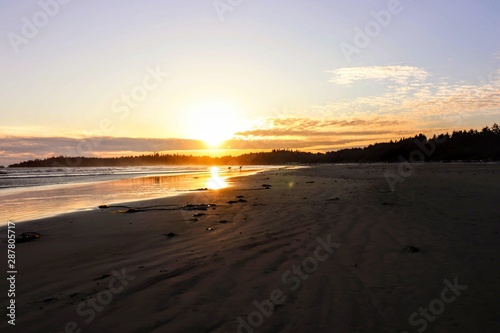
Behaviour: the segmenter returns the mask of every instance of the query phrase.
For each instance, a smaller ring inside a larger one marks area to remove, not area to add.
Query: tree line
[[[36,159],[10,165],[9,167],[84,167],[139,166],[178,165],[275,165],[295,163],[302,164],[331,163],[362,163],[385,162],[398,162],[418,156],[418,161],[500,161],[500,128],[496,123],[489,127],[485,127],[480,131],[472,129],[443,134],[429,138],[422,134],[417,135],[411,138],[401,138],[400,140],[373,144],[363,148],[351,148],[323,153],[316,153],[285,149],[275,149],[270,152],[260,152],[248,153],[237,156],[228,156],[218,157],[155,153],[132,156],[110,157],[78,157],[56,156],[44,159]]]

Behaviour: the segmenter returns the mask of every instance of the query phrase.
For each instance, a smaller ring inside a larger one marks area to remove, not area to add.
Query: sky
[[[0,165],[53,156],[113,156],[159,152],[234,154],[239,152],[284,148],[312,151],[330,151],[407,137],[420,133],[428,135],[461,129],[480,128],[500,121],[500,19],[500,1],[362,0],[343,1],[335,0],[149,0],[143,1],[119,0],[38,0],[0,1]]]

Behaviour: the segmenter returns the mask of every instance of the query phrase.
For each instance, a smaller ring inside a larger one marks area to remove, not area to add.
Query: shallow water
[[[85,170],[40,170],[41,177],[35,178],[36,170],[16,170],[11,177],[4,177],[2,184],[13,183],[8,187],[0,188],[0,225],[4,225],[9,221],[17,222],[42,218],[73,211],[93,209],[102,204],[109,204],[142,200],[171,196],[197,189],[218,186],[224,186],[224,180],[230,177],[247,175],[269,169],[277,168],[277,166],[252,166],[240,171],[236,170],[228,171],[220,167],[219,174],[214,175],[208,167],[186,167],[146,168],[79,168]]]
[[[207,167],[201,166],[174,166],[152,167],[144,166],[146,167],[109,167],[65,168],[8,168],[0,169],[0,189],[60,184],[83,183],[121,179],[144,176],[156,175],[191,174],[208,172]]]

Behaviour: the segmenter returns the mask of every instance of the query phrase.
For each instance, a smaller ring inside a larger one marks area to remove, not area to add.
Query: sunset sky
[[[44,0],[0,1],[0,30],[3,37],[0,42],[0,165],[55,155],[109,156],[159,151],[191,152],[206,148],[229,148],[228,153],[277,148],[289,148],[313,151],[329,151],[347,147],[355,147],[421,133],[428,135],[465,128],[480,128],[500,121],[500,0],[456,1],[406,0],[377,1],[299,0],[226,0],[70,1]]]

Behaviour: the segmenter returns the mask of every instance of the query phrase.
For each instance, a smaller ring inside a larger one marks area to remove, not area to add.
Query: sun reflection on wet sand
[[[207,182],[206,188],[211,189],[215,190],[224,188],[228,186],[224,178],[219,175],[219,168],[214,166],[215,167],[211,167],[210,171],[211,171],[211,177]]]
[[[216,190],[232,186],[231,178],[257,173],[258,168],[242,171],[225,171],[214,166],[204,172],[193,174],[185,174],[141,177],[90,183],[55,185],[11,189],[0,191],[0,200],[3,206],[0,212],[0,226],[4,224],[9,220],[17,222],[51,216],[67,212],[94,208],[102,204],[110,204],[128,202],[165,197],[187,192],[202,188]]]

